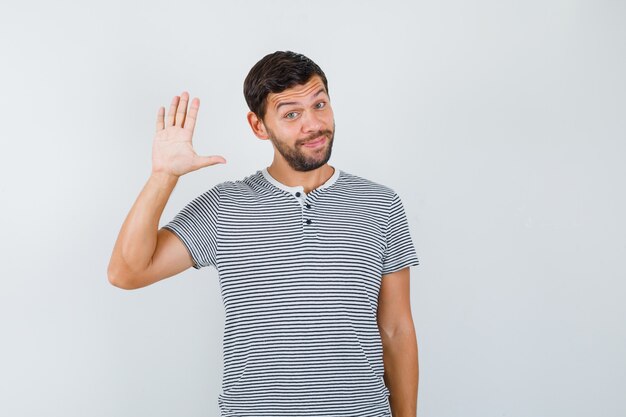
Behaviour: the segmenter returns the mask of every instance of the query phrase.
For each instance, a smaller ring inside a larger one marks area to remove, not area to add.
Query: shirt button
[[[307,224],[311,224],[311,220],[309,219],[307,219],[306,222]]]
[[[311,207],[311,205],[307,203],[306,206],[306,208],[310,209]]]
[[[297,192],[295,193],[296,197],[300,197],[301,193],[299,192]]]

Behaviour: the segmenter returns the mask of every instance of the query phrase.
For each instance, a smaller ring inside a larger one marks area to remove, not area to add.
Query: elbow
[[[388,340],[397,340],[398,338],[402,339],[408,337],[415,337],[415,328],[412,320],[409,322],[400,324],[390,327],[379,327],[381,337],[384,342]]]
[[[107,273],[108,280],[110,284],[118,288],[128,290],[136,289],[137,288],[133,283],[131,279],[121,271],[117,268],[116,268],[110,263],[108,268]]]

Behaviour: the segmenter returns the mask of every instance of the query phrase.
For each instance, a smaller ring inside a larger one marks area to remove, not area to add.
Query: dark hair
[[[297,85],[305,84],[315,75],[319,75],[328,94],[328,88],[326,76],[319,66],[309,58],[301,54],[289,51],[277,51],[265,56],[252,67],[244,82],[243,92],[249,109],[262,120],[266,113],[266,98],[271,93],[278,93]]]

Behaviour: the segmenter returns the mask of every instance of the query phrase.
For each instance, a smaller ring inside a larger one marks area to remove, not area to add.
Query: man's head
[[[303,85],[316,74],[320,77],[328,95],[328,88],[326,76],[319,66],[304,55],[289,51],[278,51],[267,55],[255,64],[249,72],[244,82],[244,95],[249,108],[259,119],[263,120],[266,112],[266,98],[271,93],[279,93],[298,84]]]
[[[330,157],[334,135],[334,117],[330,103],[326,78],[320,67],[303,55],[288,51],[278,51],[262,58],[251,70],[244,82],[244,95],[249,106],[248,121],[255,135],[261,139],[271,140],[277,152],[295,171],[307,171],[315,169],[325,164]],[[305,146],[305,142],[313,144],[319,138],[321,143],[316,146]]]

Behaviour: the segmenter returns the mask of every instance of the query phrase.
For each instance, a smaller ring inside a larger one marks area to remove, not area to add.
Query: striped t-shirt
[[[335,168],[333,176],[322,185],[306,194],[302,186],[289,187],[273,179],[266,168],[239,180],[219,183],[190,202],[164,227],[176,234],[188,248],[196,269],[212,265],[218,272],[225,313],[222,390],[218,398],[221,417],[279,417],[283,416],[348,417],[391,417],[388,388],[383,379],[382,345],[377,322],[378,297],[382,276],[418,263],[401,199],[391,188]]]

